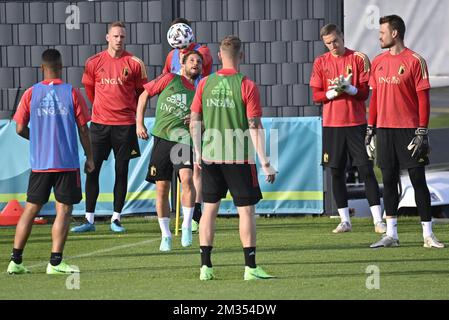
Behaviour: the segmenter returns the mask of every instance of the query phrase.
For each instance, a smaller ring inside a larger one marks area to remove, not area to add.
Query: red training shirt
[[[429,103],[425,104],[420,108],[418,93],[419,91],[428,90],[430,87],[426,62],[420,55],[409,49],[405,48],[400,54],[393,55],[388,51],[381,54],[376,57],[373,62],[372,71],[369,83],[376,95],[375,99],[376,103],[370,105],[370,111],[369,124],[384,128],[415,128],[419,126],[427,126],[430,109]]]
[[[369,81],[370,63],[369,59],[365,54],[346,48],[343,56],[333,56],[329,51],[315,59],[309,84],[314,90],[314,98],[315,96],[315,91],[322,91],[325,98],[325,93],[330,85],[330,81],[341,75],[346,76],[352,73],[352,85],[356,87],[360,91],[354,96],[344,93],[332,100],[322,99],[315,102],[323,102],[323,126],[328,127],[342,127],[362,125],[366,123],[366,112],[365,101],[368,97],[369,92],[366,85]]]
[[[147,82],[147,76],[146,69],[142,61],[127,51],[123,51],[122,55],[118,58],[113,57],[105,50],[91,57],[86,61],[85,70],[83,75],[82,82],[85,86],[88,92],[94,88],[94,97],[92,112],[92,121],[96,123],[107,125],[130,125],[135,124],[135,120],[138,95],[143,89],[143,84]]]

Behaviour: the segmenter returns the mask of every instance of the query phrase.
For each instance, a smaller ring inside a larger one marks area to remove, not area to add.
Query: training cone
[[[0,226],[16,226],[24,210],[24,209],[17,200],[13,200],[9,201],[0,214]],[[40,218],[35,218],[34,224],[45,224],[48,222],[44,219]]]

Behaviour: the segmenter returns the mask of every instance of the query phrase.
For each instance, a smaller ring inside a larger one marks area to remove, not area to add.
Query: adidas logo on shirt
[[[185,94],[174,94],[166,98],[167,102],[174,104],[179,107],[185,107],[187,103],[187,95]]]
[[[228,96],[232,97],[233,95],[231,88],[227,79],[225,78],[223,78],[219,83],[218,85],[214,87],[211,91],[212,95],[217,95]]]
[[[68,114],[68,110],[60,101],[58,96],[57,95],[55,90],[50,90],[47,94],[41,101],[38,108],[37,107],[37,112],[38,116],[54,116],[59,114],[60,115],[66,115]]]
[[[185,94],[178,93],[176,94],[172,94],[171,96],[167,97],[165,101],[162,102],[160,106],[160,110],[170,113],[181,119],[185,118],[187,111],[188,113],[190,108],[187,104],[187,95]]]

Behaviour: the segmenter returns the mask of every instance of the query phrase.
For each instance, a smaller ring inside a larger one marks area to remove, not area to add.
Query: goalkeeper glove
[[[326,96],[328,100],[332,100],[338,96],[340,94],[333,88],[331,89],[326,92]]]
[[[328,87],[328,91],[326,92],[326,96],[328,100],[332,100],[338,96],[343,92],[340,86],[339,78],[337,76],[334,80],[330,80],[330,84]]]
[[[376,132],[375,127],[371,126],[368,126],[366,131],[365,140],[365,144],[367,153],[370,160],[373,160],[375,156],[375,138]]]
[[[429,152],[429,148],[428,129],[426,128],[421,127],[417,128],[415,132],[415,136],[411,141],[407,147],[408,151],[412,151],[411,157],[414,159],[418,159],[427,156]]]
[[[340,75],[339,80],[339,85],[342,91],[343,91],[350,95],[356,95],[358,91],[358,89],[354,86],[352,84],[352,78],[353,74],[352,73],[345,77],[342,75]]]

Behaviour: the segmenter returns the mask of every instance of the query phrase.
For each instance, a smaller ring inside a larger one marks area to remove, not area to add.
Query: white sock
[[[429,236],[431,236],[433,232],[432,231],[432,222],[430,221],[428,222],[421,222],[423,230],[423,237],[424,239]]]
[[[170,218],[166,217],[168,218],[158,218],[158,220],[162,235],[162,237],[170,237],[172,236],[170,230],[169,226],[170,222]]]
[[[194,208],[182,207],[183,217],[182,229],[183,228],[191,228],[192,226],[192,220]]]
[[[388,218],[386,219],[387,227],[387,233],[386,231],[387,236],[389,236],[395,239],[398,239],[397,226],[397,217],[393,217],[395,218]]]
[[[381,206],[379,205],[374,205],[376,206],[371,206],[370,208],[372,215],[374,224],[377,224],[378,222],[382,222],[382,215]]]
[[[87,212],[86,211],[85,216],[86,218],[90,224],[94,224],[94,217],[95,213]]]
[[[341,220],[341,222],[347,222],[351,223],[350,222],[349,208],[347,207],[343,208],[338,208],[338,212],[340,216]]]
[[[120,213],[116,212],[114,212],[111,218],[111,222],[115,221],[113,220],[119,220],[120,222]]]

